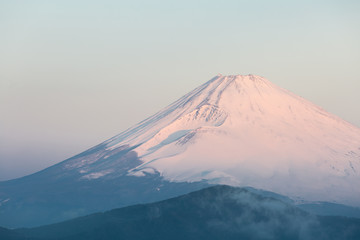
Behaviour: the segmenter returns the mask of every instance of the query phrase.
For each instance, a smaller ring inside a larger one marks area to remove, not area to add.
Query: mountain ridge
[[[137,205],[127,207],[90,215],[64,222],[30,229],[17,229],[10,231],[0,229],[0,238],[3,234],[3,240],[39,239],[60,239],[64,240],[77,239],[113,239],[117,238],[132,239],[244,239],[332,239],[356,239],[360,234],[360,219],[356,219],[337,217],[321,217],[309,214],[302,210],[297,208],[290,204],[268,197],[262,196],[242,188],[236,188],[222,185],[218,185],[177,197],[154,203]]]

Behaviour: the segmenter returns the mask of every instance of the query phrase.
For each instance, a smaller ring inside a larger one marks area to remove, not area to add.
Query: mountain
[[[8,227],[35,226],[56,222],[91,213],[139,203],[146,203],[165,199],[183,194],[215,184],[225,184],[235,186],[248,186],[273,192],[286,196],[298,203],[328,202],[360,207],[360,129],[342,120],[300,97],[273,84],[262,77],[251,75],[243,76],[239,75],[225,76],[218,75],[154,115],[116,136],[80,154],[42,171],[26,177],[0,183],[0,225]]]
[[[140,176],[147,172],[159,171],[165,179],[173,181],[197,181],[205,179],[212,183],[223,183],[238,186],[250,186],[267,190],[308,201],[331,201],[360,206],[359,172],[360,168],[360,129],[330,114],[311,103],[291,93],[272,84],[264,78],[251,75],[247,76],[218,76],[185,96],[156,115],[122,134],[106,142],[108,149],[114,149],[122,145],[138,146],[133,150],[138,153],[143,163],[130,171],[132,175]]]
[[[70,240],[74,239],[78,240],[117,239],[135,239],[139,240],[152,239],[206,239],[210,240],[221,239],[275,239],[279,240],[314,239],[323,240],[340,239],[360,239],[360,219],[355,219],[339,217],[320,217],[309,214],[291,205],[272,198],[264,197],[242,188],[237,188],[226,186],[215,186],[175,198],[150,204],[131,206],[102,213],[98,213],[57,224],[30,229],[20,229],[9,231],[3,237],[0,231],[0,238],[4,240],[27,239],[35,240],[46,239]]]

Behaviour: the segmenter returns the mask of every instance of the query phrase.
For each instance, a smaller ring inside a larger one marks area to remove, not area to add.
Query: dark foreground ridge
[[[136,240],[149,239],[165,240],[172,239],[205,239],[209,240],[222,239],[287,239],[291,240],[302,239],[360,239],[360,219],[340,217],[321,217],[310,214],[288,203],[260,195],[243,188],[237,188],[226,186],[215,186],[156,203],[138,205],[117,209],[103,213],[99,213],[56,224],[36,228],[9,230],[0,228],[0,240],[14,240],[29,239],[33,240],[48,239],[74,240],[117,239],[132,239]]]

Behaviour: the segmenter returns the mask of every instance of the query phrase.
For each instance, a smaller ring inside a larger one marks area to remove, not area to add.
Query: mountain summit
[[[108,210],[112,208],[160,200],[186,193],[213,184],[225,184],[235,186],[248,186],[285,195],[299,202],[325,201],[360,207],[360,129],[329,113],[308,101],[271,83],[263,77],[252,75],[234,75],[226,76],[218,75],[154,115],[112,138],[82,153],[42,171],[22,178],[0,183],[0,225],[9,227],[32,226],[64,220],[93,212]]]
[[[360,129],[346,122],[298,96],[273,84],[264,78],[253,75],[236,75],[226,76],[218,75],[153,116],[106,142],[107,151],[128,146],[134,147],[142,163],[128,171],[128,174],[140,177],[147,173],[159,172],[166,179],[173,181],[200,181],[204,180],[214,183],[228,184],[238,186],[250,186],[276,192],[307,201],[333,201],[360,206],[359,174],[360,170]],[[98,175],[112,174],[110,169],[98,173]],[[87,166],[82,170],[87,171]]]

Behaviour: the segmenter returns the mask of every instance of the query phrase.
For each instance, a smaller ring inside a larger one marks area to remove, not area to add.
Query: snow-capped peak
[[[108,151],[113,151],[124,146],[130,146],[138,155],[142,163],[128,171],[129,175],[140,176],[159,171],[164,178],[173,181],[200,181],[204,180],[214,183],[224,183],[241,186],[252,186],[307,200],[326,201],[335,201],[360,206],[360,129],[346,122],[298,96],[273,84],[264,77],[249,75],[232,75],[226,76],[218,75],[154,115],[117,136],[105,142]]]

